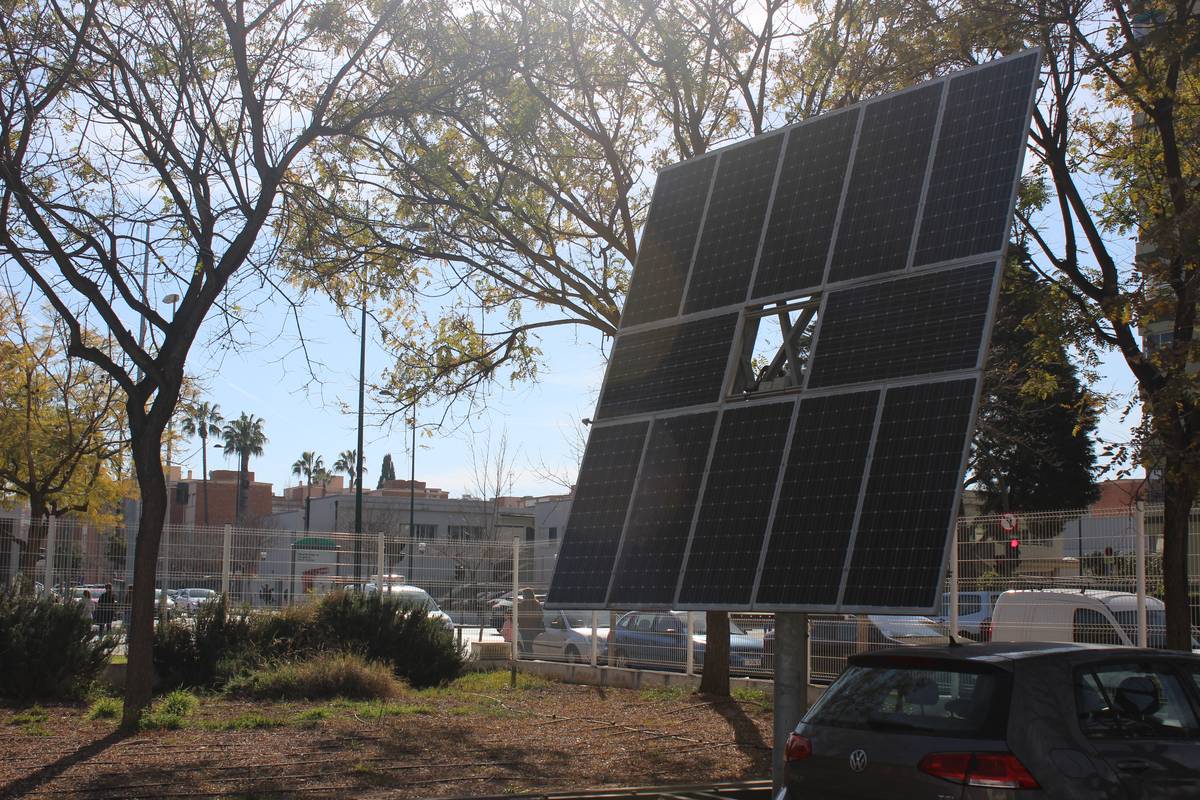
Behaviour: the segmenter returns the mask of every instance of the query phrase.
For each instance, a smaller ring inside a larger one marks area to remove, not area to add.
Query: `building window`
[[[552,541],[557,539],[558,533],[557,527],[548,527],[548,540]]]
[[[535,527],[525,527],[525,537],[527,542],[534,542],[536,539]]]
[[[448,538],[453,541],[479,541],[484,539],[484,528],[480,526],[449,525],[447,529],[448,531]]]

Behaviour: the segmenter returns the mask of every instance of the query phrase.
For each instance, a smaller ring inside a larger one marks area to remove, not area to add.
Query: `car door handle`
[[[1143,759],[1135,758],[1123,759],[1116,762],[1116,765],[1119,770],[1126,772],[1133,772],[1138,773],[1143,772],[1151,768],[1151,763]]]

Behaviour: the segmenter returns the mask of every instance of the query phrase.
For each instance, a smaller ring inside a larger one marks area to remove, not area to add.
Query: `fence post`
[[[232,536],[232,524],[224,524],[223,529],[222,565],[221,591],[228,601],[228,595],[230,590],[231,568]]]
[[[1136,502],[1135,515],[1135,543],[1137,607],[1137,645],[1145,649],[1148,645],[1148,632],[1146,598],[1146,550],[1144,504],[1140,500]]]
[[[44,587],[46,592],[51,591],[54,584],[53,580],[55,559],[56,555],[56,545],[57,523],[56,517],[52,515],[47,515],[47,531],[46,546]]]
[[[519,577],[520,541],[519,537],[514,537],[513,542],[512,565],[512,591],[513,595],[511,609],[511,648],[512,664],[510,678],[510,685],[515,688],[516,683],[517,663],[519,659]]]
[[[958,526],[956,521],[952,532],[951,551],[949,566],[950,579],[949,592],[949,633],[952,642],[957,638],[959,630],[959,551]]]
[[[377,591],[382,594],[385,590],[384,586],[385,564],[385,535],[383,531],[380,531],[377,536],[377,554],[378,574]]]
[[[597,612],[591,611],[591,631],[590,654],[590,664],[593,668],[597,666],[598,658]]]
[[[694,674],[694,624],[692,612],[688,610],[687,614],[686,639],[686,674],[690,676]]]

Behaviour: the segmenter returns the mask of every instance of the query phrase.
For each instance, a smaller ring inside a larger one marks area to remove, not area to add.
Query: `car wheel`
[[[581,659],[579,651],[573,646],[568,646],[565,650],[564,654],[567,662],[572,664],[579,663]]]

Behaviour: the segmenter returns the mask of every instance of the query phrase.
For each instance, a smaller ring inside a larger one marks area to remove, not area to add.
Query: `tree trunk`
[[[209,523],[208,474],[206,457],[207,449],[207,437],[202,437],[202,479],[204,494],[203,506],[204,510],[204,524],[206,527]]]
[[[728,613],[720,611],[706,611],[706,638],[703,667],[700,689],[700,693],[723,697],[730,696],[729,670],[730,630]]]
[[[131,604],[131,624],[127,635],[128,649],[122,730],[136,731],[143,710],[150,702],[154,678],[153,661],[155,574],[167,506],[167,492],[161,454],[161,431],[142,431],[134,433],[131,446],[141,497],[141,510],[134,559],[134,574]]]
[[[1164,508],[1162,568],[1166,610],[1166,626],[1167,646],[1172,650],[1191,651],[1191,614],[1188,579],[1188,555],[1190,515],[1197,493],[1195,482],[1180,470],[1168,467],[1164,479]]]
[[[20,572],[24,577],[21,592],[33,593],[36,582],[44,577],[44,571],[40,576],[37,567],[42,548],[46,545],[48,532],[48,510],[44,501],[40,497],[33,496],[29,498],[30,510],[30,518],[27,538],[21,551]],[[52,587],[46,585],[45,589],[49,591]]]
[[[248,510],[250,483],[248,475],[249,457],[249,453],[241,454],[238,496],[237,523],[239,527],[245,527],[248,516]]]

